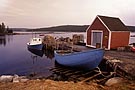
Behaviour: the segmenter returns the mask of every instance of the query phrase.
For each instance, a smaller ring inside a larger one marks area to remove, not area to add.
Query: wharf
[[[117,75],[121,76],[126,78],[135,80],[135,53],[131,52],[118,51],[114,51],[110,50],[111,51],[105,51],[104,59],[106,60],[106,64],[107,64],[115,70]]]
[[[135,80],[135,53],[131,52],[127,52],[115,51],[109,50],[111,51],[105,51],[104,59],[102,61],[99,66],[99,68],[97,68],[94,70],[90,71],[78,70],[71,68],[63,67],[55,66],[55,68],[50,69],[54,74],[54,75],[50,77],[55,80],[60,80],[64,79],[65,81],[65,79],[71,81],[69,80],[77,82],[80,81],[85,82],[90,80],[94,80],[93,79],[98,81],[98,82],[106,80],[112,77],[118,76],[124,78],[131,80]],[[85,50],[83,49],[87,50],[92,49],[87,47],[75,45],[75,46],[77,49],[78,50]]]
[[[104,67],[107,72],[109,71],[110,73],[110,71],[113,72],[111,71],[115,72],[115,75],[118,76],[124,77],[130,79],[135,79],[135,53],[127,51],[120,51],[114,50],[116,51],[112,50],[108,50],[110,51],[105,51],[103,62],[104,63],[100,65],[101,68]],[[46,48],[50,47],[51,45],[52,49],[53,50],[61,48],[63,51],[63,49],[66,50],[73,49],[71,50],[75,51],[79,52],[80,51],[92,49],[93,48],[91,48],[84,46],[75,45],[70,38],[61,38],[56,40],[52,37],[51,36],[48,36],[44,37],[44,42],[43,42],[45,46],[47,46]],[[58,70],[53,69],[55,70],[52,70],[60,73],[64,73],[63,72],[63,71],[61,72],[61,69],[60,72],[58,68]],[[108,66],[106,67],[103,66]],[[108,69],[110,70],[107,70]]]
[[[49,70],[53,72],[53,74],[47,78],[58,81],[67,81],[82,82],[86,82],[92,80],[96,80],[94,81],[99,83],[103,82],[109,78],[111,78],[113,75],[113,73],[108,72],[104,72],[99,69],[101,68],[98,68],[98,67],[93,70],[84,70],[73,68],[66,67],[62,66],[56,64],[55,68],[52,68]]]

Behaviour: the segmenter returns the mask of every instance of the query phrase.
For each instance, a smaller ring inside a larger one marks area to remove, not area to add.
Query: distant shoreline
[[[37,28],[33,29],[25,28],[10,28],[14,31],[18,31],[27,32],[33,32],[31,31],[36,32],[86,32],[86,31],[89,26],[90,25],[62,25],[60,26],[55,26],[49,27]],[[128,28],[130,32],[135,32],[135,26],[127,26],[127,28]]]

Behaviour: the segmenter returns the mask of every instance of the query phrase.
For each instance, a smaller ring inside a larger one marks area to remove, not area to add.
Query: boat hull
[[[32,49],[41,50],[43,49],[43,44],[39,44],[33,45],[27,44],[28,48]]]
[[[55,59],[57,62],[58,63],[65,66],[80,68],[90,70],[94,69],[94,68],[98,67],[98,66],[103,58],[104,52],[104,50],[102,49],[93,49],[95,50],[90,50],[82,52],[79,52],[67,54],[63,55],[59,54],[55,51]]]

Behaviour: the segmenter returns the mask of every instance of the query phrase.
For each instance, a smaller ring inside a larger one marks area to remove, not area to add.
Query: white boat
[[[27,43],[28,48],[34,49],[41,50],[43,49],[42,38],[33,38],[30,40],[31,41]]]

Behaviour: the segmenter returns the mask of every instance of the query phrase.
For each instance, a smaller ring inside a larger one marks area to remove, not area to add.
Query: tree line
[[[52,32],[58,31],[56,32],[86,32],[86,28],[87,29],[89,25],[64,25],[60,26],[57,26],[45,28],[29,29],[26,31],[51,31],[49,32],[53,31]]]
[[[3,22],[0,24],[0,34],[4,34],[13,33],[13,30],[9,29],[8,25],[7,27]]]

